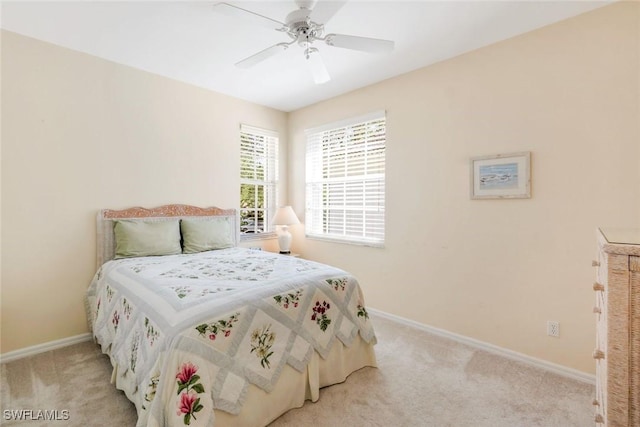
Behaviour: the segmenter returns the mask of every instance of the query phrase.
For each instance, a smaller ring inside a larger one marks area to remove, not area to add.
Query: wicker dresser
[[[593,287],[596,294],[596,303],[594,310],[597,320],[596,345],[593,355],[596,362],[596,397],[594,401],[596,424],[600,426],[617,427],[640,427],[640,229],[614,229],[602,228],[598,233],[599,260],[593,262],[597,269],[597,279]]]

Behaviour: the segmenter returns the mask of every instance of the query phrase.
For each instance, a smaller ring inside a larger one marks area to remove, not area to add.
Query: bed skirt
[[[341,341],[336,340],[327,357],[323,359],[317,352],[313,352],[311,359],[305,370],[300,372],[286,364],[276,385],[272,391],[268,393],[253,384],[249,385],[244,404],[239,414],[235,415],[219,410],[214,410],[216,426],[233,427],[258,427],[267,425],[286,412],[291,409],[302,407],[306,400],[318,401],[320,388],[343,382],[352,373],[365,367],[377,367],[373,343],[366,343],[358,334],[351,345],[347,348]],[[118,366],[113,366],[112,381],[118,389],[124,391],[128,398],[137,406],[135,390],[132,390],[131,383],[122,376],[118,375]]]

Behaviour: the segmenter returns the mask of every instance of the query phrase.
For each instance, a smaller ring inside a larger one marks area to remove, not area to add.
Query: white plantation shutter
[[[277,205],[278,159],[279,138],[277,132],[272,131],[241,124],[240,133],[240,179],[241,189],[240,223],[241,233],[246,236],[272,231],[271,219],[275,212]]]
[[[306,175],[306,205],[305,224],[307,236],[380,246],[384,244],[385,232],[385,164],[386,130],[385,112],[381,111],[353,119],[307,130]]]

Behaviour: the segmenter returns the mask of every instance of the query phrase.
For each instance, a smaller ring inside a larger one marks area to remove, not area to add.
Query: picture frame
[[[471,199],[496,199],[531,198],[530,152],[516,152],[518,153],[501,154],[485,156],[472,157],[470,161],[471,176],[470,195]]]

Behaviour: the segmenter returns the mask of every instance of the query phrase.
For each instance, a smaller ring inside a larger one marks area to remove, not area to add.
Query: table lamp
[[[289,225],[299,224],[300,223],[296,215],[291,206],[279,207],[272,221],[272,224],[281,226],[281,232],[278,237],[278,241],[281,254],[290,254],[290,248],[292,237],[291,233],[288,230]]]

